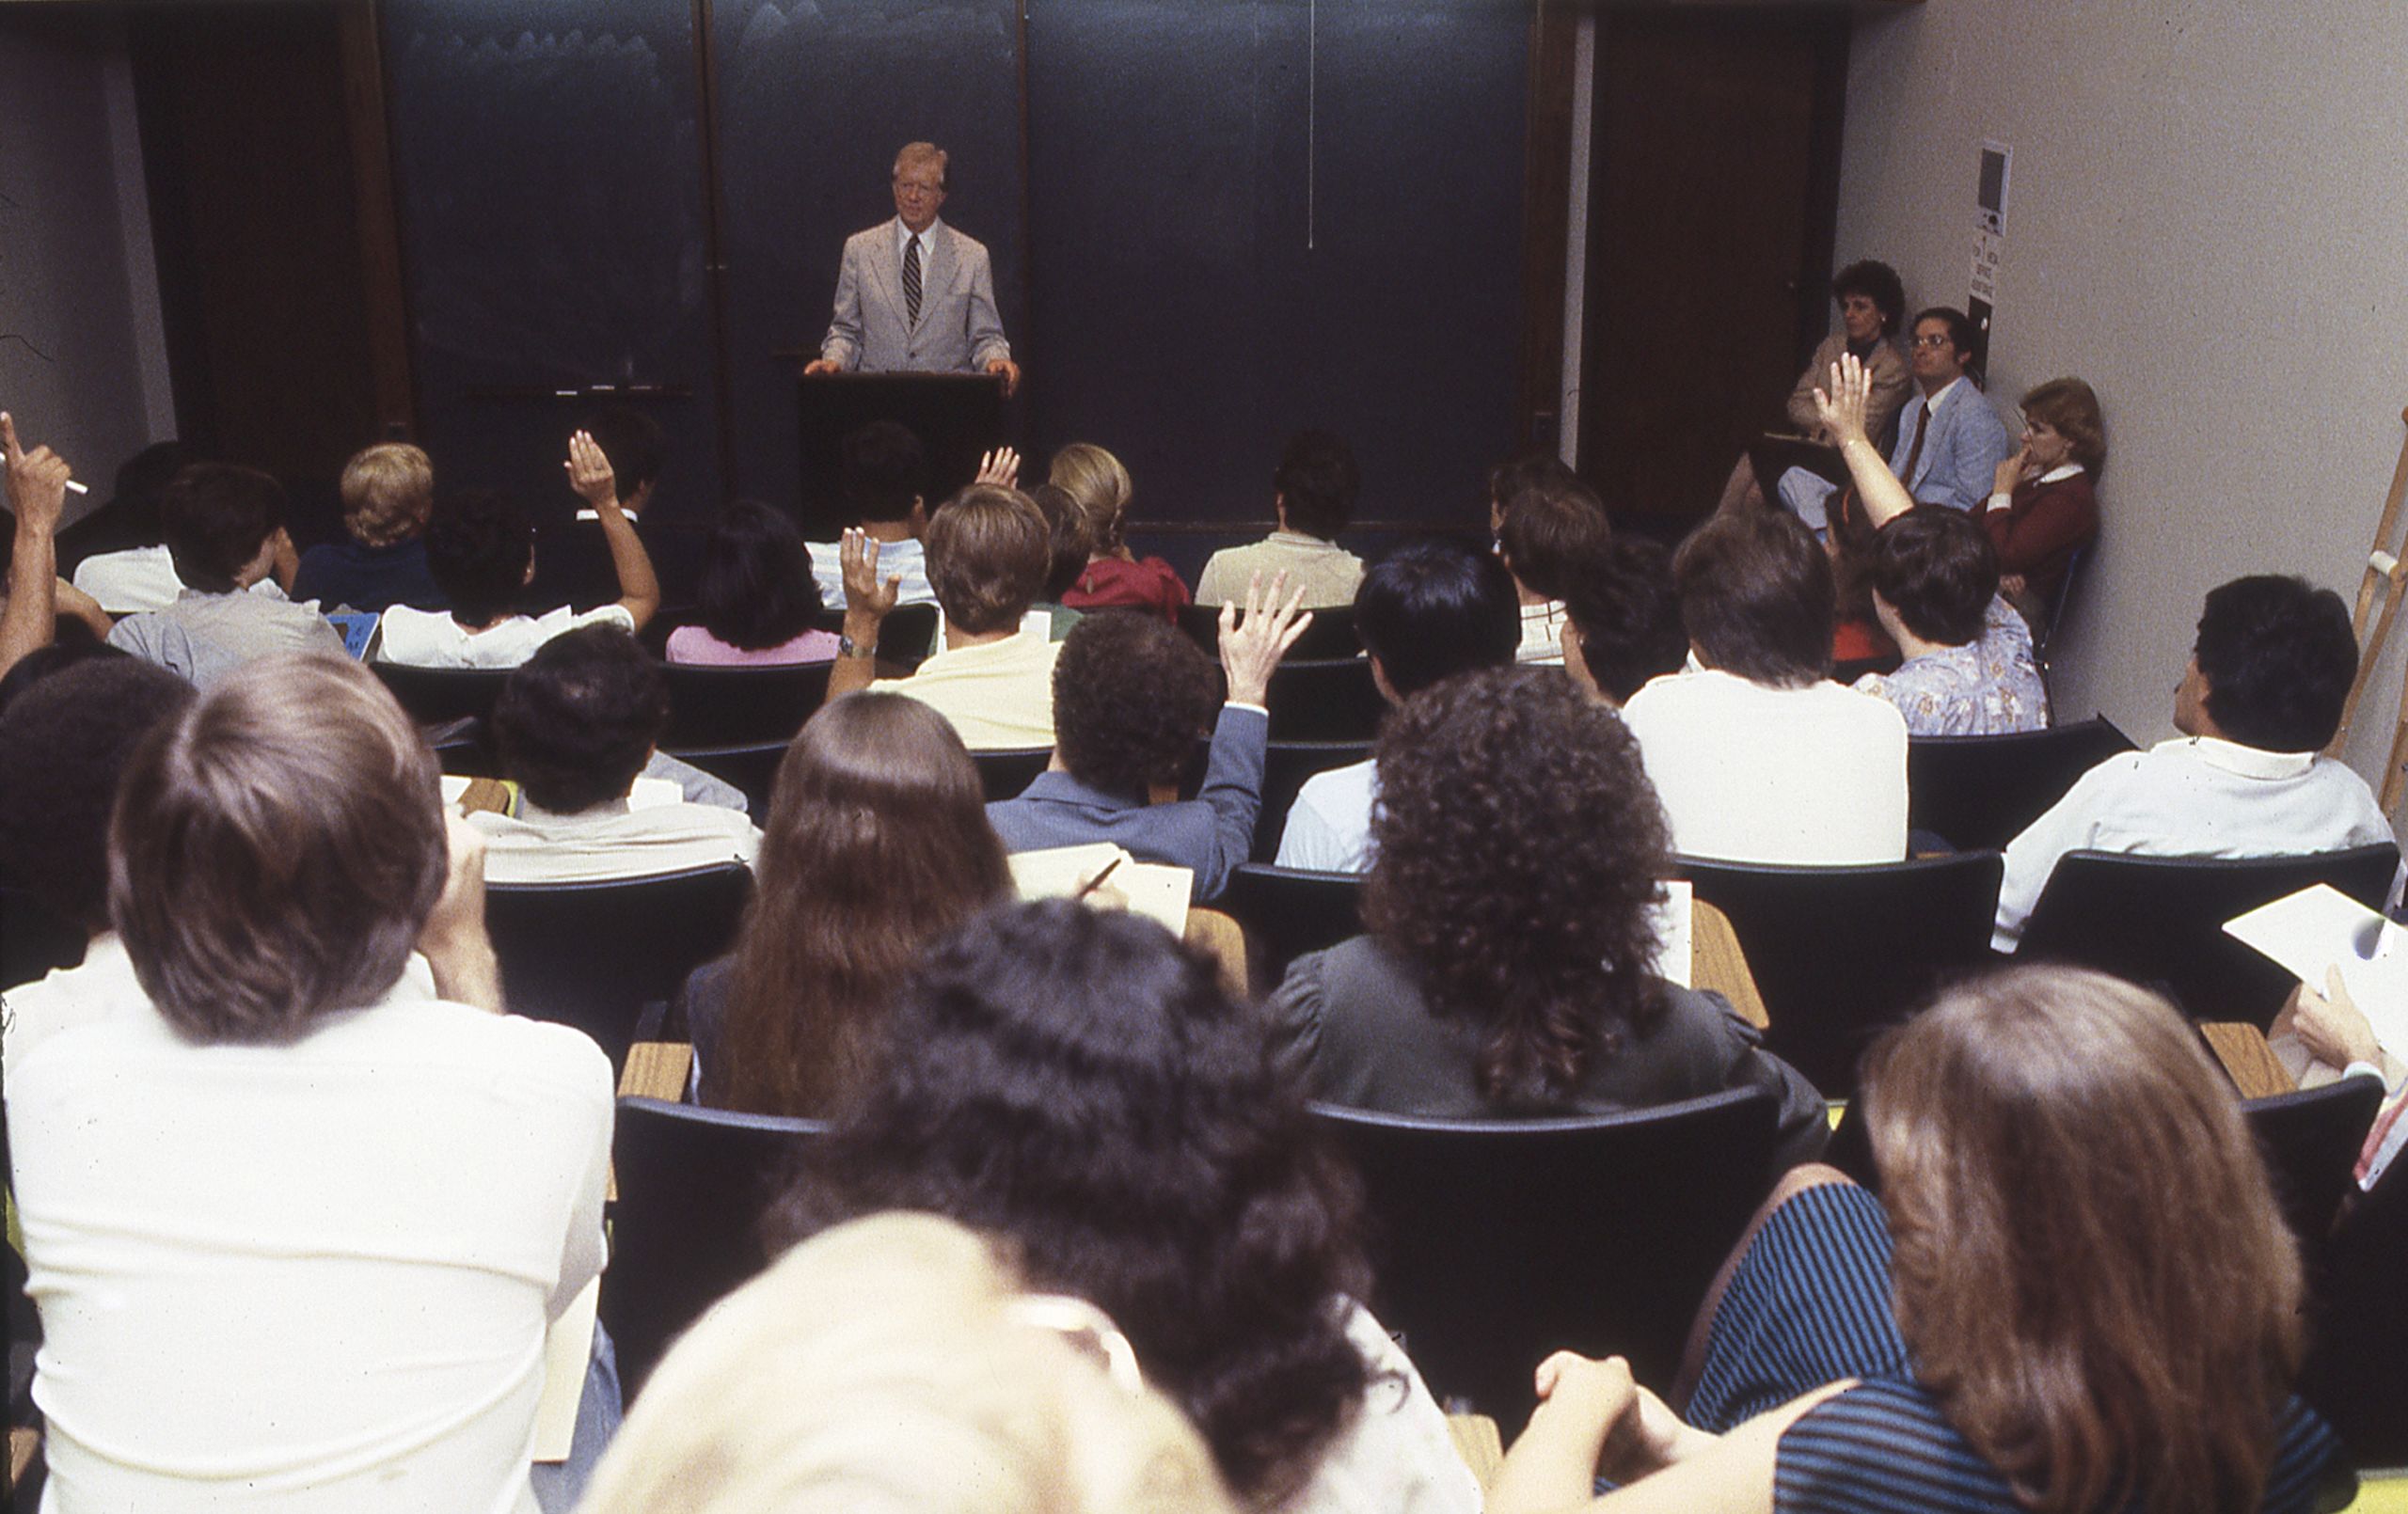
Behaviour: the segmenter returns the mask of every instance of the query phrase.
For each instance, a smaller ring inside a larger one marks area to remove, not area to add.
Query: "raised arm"
[[[618,604],[629,613],[635,629],[641,631],[659,609],[660,592],[649,555],[616,496],[614,472],[606,454],[587,432],[579,431],[570,437],[568,459],[563,463],[572,487],[594,511],[603,530],[622,593]]]
[[[71,467],[44,445],[28,453],[22,449],[10,416],[0,412],[0,453],[4,453],[8,500],[15,520],[8,603],[0,614],[0,673],[4,673],[27,654],[51,642],[57,609],[55,540]]]
[[[844,627],[845,647],[832,665],[824,703],[869,687],[875,679],[874,657],[883,620],[899,600],[901,580],[898,575],[880,581],[878,572],[879,543],[859,528],[847,528],[841,535],[839,550],[847,601]]]
[[[1867,414],[1872,384],[1870,372],[1853,355],[1844,353],[1830,370],[1828,389],[1818,388],[1814,397],[1818,418],[1840,448],[1870,523],[1877,528],[1914,506],[1911,495],[1893,472],[1867,433]]]

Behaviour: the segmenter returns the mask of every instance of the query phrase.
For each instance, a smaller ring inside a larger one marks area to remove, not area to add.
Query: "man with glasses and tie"
[[[1917,391],[1900,413],[1890,465],[1918,502],[1972,512],[1981,509],[1991,488],[1997,465],[2016,450],[2016,444],[1981,390],[1966,376],[1976,340],[1972,323],[1962,311],[1939,306],[1920,312],[1912,323],[1909,365]],[[1819,533],[1827,528],[1828,501],[1835,490],[1830,482],[1795,468],[1782,476],[1779,491],[1784,502]]]
[[[997,376],[1008,397],[1021,380],[996,308],[989,253],[984,244],[940,222],[937,214],[945,197],[946,152],[927,142],[905,145],[895,161],[892,182],[897,219],[849,237],[845,247],[831,325],[818,357],[804,368],[806,375],[845,371],[984,371]]]

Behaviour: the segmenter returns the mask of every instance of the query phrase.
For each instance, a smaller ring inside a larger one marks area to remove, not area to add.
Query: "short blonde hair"
[[[1116,552],[1123,543],[1126,511],[1133,491],[1130,474],[1117,456],[1094,444],[1075,443],[1064,447],[1054,456],[1047,481],[1067,493],[1084,518],[1092,555],[1102,556]]]
[[[1152,1390],[1123,1388],[1055,1325],[1032,1323],[1014,1272],[977,1234],[936,1216],[887,1212],[837,1226],[797,1247],[766,1272],[716,1305],[660,1363],[594,1474],[580,1514],[638,1514],[670,1506],[701,1514],[911,1510],[947,1514],[1096,1514],[1124,1510],[1229,1514],[1232,1508],[1194,1430]]]
[[[894,165],[894,172],[898,176],[907,166],[933,163],[937,168],[940,191],[945,187],[949,156],[943,150],[929,142],[916,141],[905,145],[898,152]]]
[[[423,530],[433,508],[433,473],[429,455],[418,446],[404,443],[386,443],[370,447],[350,459],[341,475],[340,491],[346,530],[367,547],[386,547],[409,540]]]

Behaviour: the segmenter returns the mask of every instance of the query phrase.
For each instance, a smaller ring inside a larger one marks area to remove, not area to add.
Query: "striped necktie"
[[[903,266],[903,280],[907,308],[907,324],[916,325],[922,306],[923,281],[919,234],[914,233],[908,239]]]

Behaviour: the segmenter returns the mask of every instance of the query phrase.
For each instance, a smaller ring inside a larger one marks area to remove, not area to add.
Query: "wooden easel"
[[[2358,591],[2352,623],[2361,646],[2360,662],[2335,738],[2326,750],[2336,755],[2347,740],[2362,693],[2384,651],[2408,587],[2408,562],[2402,561],[2408,544],[2395,544],[2394,535],[2408,491],[2408,442],[2404,442]],[[2408,783],[2408,680],[2403,680],[2400,706],[2380,791],[2380,803],[2387,817],[2396,818],[2403,789]],[[2384,599],[2370,638],[2367,635],[2367,622],[2380,590]],[[2402,424],[2408,424],[2408,408],[2401,413]]]

